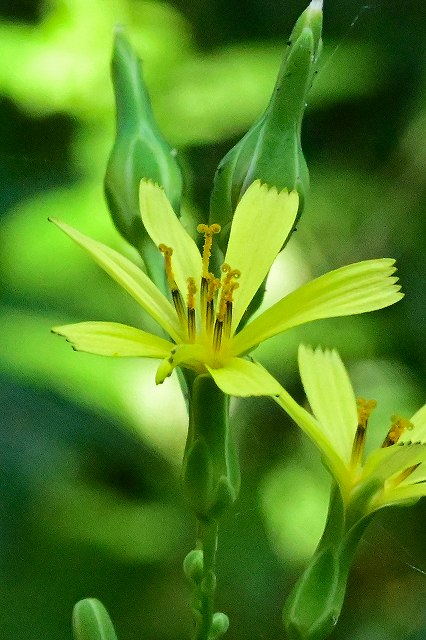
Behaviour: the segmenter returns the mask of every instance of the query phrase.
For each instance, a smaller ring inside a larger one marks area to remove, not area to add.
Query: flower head
[[[390,426],[384,426],[382,445],[365,456],[364,448],[369,419],[377,404],[375,400],[356,398],[346,370],[337,352],[306,347],[301,345],[299,349],[299,368],[305,391],[314,416],[301,407],[283,390],[276,399],[279,403],[314,442],[323,454],[325,463],[338,485],[347,510],[356,503],[363,516],[390,504],[411,503],[426,494],[426,404],[409,419],[396,415],[391,417]],[[360,510],[360,495],[362,506]]]
[[[122,255],[108,247],[87,237],[65,223],[52,220],[78,244],[143,307],[168,335],[169,339],[118,323],[102,322],[87,322],[53,328],[53,332],[63,336],[78,350],[108,356],[135,356],[161,359],[155,380],[160,384],[178,366],[189,368],[199,373],[209,373],[224,392],[233,395],[273,395],[279,392],[279,385],[259,364],[245,358],[259,343],[290,328],[316,319],[361,313],[389,306],[401,298],[392,259],[383,259],[360,262],[329,272],[286,296],[240,330],[240,322],[291,230],[298,210],[298,197],[296,192],[281,191],[256,181],[246,190],[235,211],[225,257],[219,273],[212,270],[210,260],[215,235],[220,231],[219,225],[199,225],[198,230],[205,238],[202,252],[177,218],[162,189],[150,181],[142,180],[140,190],[140,202],[144,227],[163,256],[169,296],[165,296],[143,271]]]

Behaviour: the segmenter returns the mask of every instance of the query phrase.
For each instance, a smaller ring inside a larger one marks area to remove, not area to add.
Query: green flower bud
[[[117,638],[112,622],[104,606],[99,600],[92,598],[87,598],[77,602],[73,609],[72,624],[73,634],[74,640],[117,640]]]
[[[309,174],[301,146],[301,126],[307,98],[316,69],[322,46],[321,38],[322,24],[322,0],[312,0],[309,6],[298,19],[288,42],[274,90],[266,110],[246,134],[228,153],[219,164],[216,174],[211,199],[211,220],[222,225],[222,233],[219,241],[223,249],[226,246],[233,214],[240,198],[253,181],[258,179],[281,190],[285,188],[298,191],[300,199],[298,217],[300,217],[309,187]]]
[[[340,494],[336,488],[332,494],[327,521],[323,535],[315,553],[304,572],[294,587],[284,607],[283,621],[289,640],[325,640],[331,633],[338,621],[344,601],[349,571],[359,542],[366,528],[370,522],[373,514],[358,520],[351,526],[344,508]],[[363,501],[368,499],[377,489],[377,485],[373,484],[365,488]]]
[[[147,235],[142,224],[139,205],[139,186],[142,178],[147,178],[159,184],[164,190],[176,213],[179,212],[182,189],[182,178],[175,151],[167,144],[159,130],[153,115],[149,96],[143,79],[140,61],[120,28],[116,32],[112,60],[112,78],[116,102],[116,137],[107,166],[104,183],[106,197],[114,224],[123,237],[140,251],[147,239]]]
[[[190,423],[184,458],[182,482],[185,495],[198,518],[206,521],[219,518],[225,509],[233,503],[238,495],[240,483],[240,474],[235,444],[230,432],[229,421],[229,399],[216,385],[209,375],[200,375],[195,379],[192,390],[190,417]]]

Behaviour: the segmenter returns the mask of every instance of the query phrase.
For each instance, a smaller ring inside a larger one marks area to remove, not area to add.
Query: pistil
[[[199,224],[197,227],[197,231],[204,234],[204,243],[202,255],[202,278],[209,280],[210,273],[209,270],[209,265],[211,254],[212,245],[213,239],[213,235],[220,233],[222,227],[218,224],[207,225],[205,224]]]

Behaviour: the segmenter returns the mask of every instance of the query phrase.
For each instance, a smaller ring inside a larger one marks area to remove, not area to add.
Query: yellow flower
[[[242,317],[265,278],[292,228],[298,208],[297,192],[279,191],[257,181],[248,188],[236,208],[221,273],[211,273],[209,261],[214,235],[220,230],[219,225],[200,225],[198,229],[204,236],[204,248],[201,255],[196,244],[177,218],[162,189],[150,181],[141,180],[140,201],[143,224],[154,243],[164,255],[165,273],[171,294],[168,299],[142,270],[116,251],[87,237],[65,223],[52,220],[78,244],[143,307],[168,335],[169,339],[118,323],[104,322],[87,322],[53,328],[54,332],[65,337],[76,350],[109,356],[135,356],[161,359],[155,380],[160,384],[178,366],[192,369],[198,373],[209,373],[226,394],[240,396],[276,394],[280,387],[262,366],[246,357],[259,343],[290,328],[316,319],[361,313],[389,306],[401,298],[393,260],[383,259],[364,261],[329,272],[286,296],[240,330],[239,325]]]
[[[340,489],[344,505],[348,509],[357,502],[358,518],[388,505],[410,503],[426,495],[426,404],[408,419],[396,415],[391,417],[391,427],[383,431],[382,445],[365,456],[364,447],[369,418],[376,405],[375,400],[356,399],[346,370],[337,352],[306,347],[301,345],[299,349],[299,368],[305,391],[314,416],[297,404],[285,390],[281,389],[276,400],[320,449],[325,463]]]

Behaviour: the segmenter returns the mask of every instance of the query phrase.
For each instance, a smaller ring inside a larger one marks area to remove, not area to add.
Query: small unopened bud
[[[244,193],[253,181],[258,179],[280,190],[286,188],[290,191],[297,190],[299,195],[299,219],[309,187],[309,174],[301,146],[301,126],[309,92],[322,48],[321,34],[322,28],[322,1],[313,0],[309,6],[299,17],[288,41],[274,90],[266,110],[245,135],[228,153],[219,164],[216,174],[211,200],[211,219],[221,224],[223,231],[219,240],[223,249],[226,246],[233,214],[238,203]]]
[[[147,236],[142,223],[139,204],[139,186],[142,178],[149,179],[162,186],[177,215],[179,211],[182,188],[182,178],[175,152],[164,139],[154,119],[149,96],[143,78],[140,61],[125,36],[122,29],[117,28],[115,35],[111,69],[116,103],[116,122],[117,128],[115,142],[109,158],[104,181],[106,197],[114,224],[123,237],[139,250]]]
[[[337,623],[341,612],[345,596],[349,571],[359,543],[373,515],[365,513],[365,506],[369,504],[372,495],[376,493],[378,485],[375,481],[365,485],[358,497],[358,503],[348,510],[337,487],[332,488],[329,510],[323,535],[313,556],[305,570],[293,588],[284,606],[283,621],[288,640],[326,640]]]

